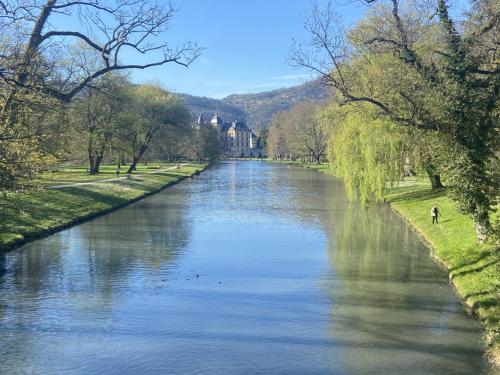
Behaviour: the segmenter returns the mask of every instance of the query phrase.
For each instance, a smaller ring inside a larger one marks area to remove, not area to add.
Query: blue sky
[[[233,93],[249,93],[265,91],[300,84],[312,77],[308,71],[296,70],[288,65],[286,61],[292,38],[303,41],[306,37],[303,27],[303,17],[305,10],[310,7],[310,0],[177,0],[175,4],[179,9],[165,35],[168,39],[178,43],[184,40],[190,40],[205,48],[201,57],[188,68],[168,64],[164,66],[142,71],[134,71],[131,76],[135,82],[159,81],[172,91],[217,98],[221,98]],[[337,11],[343,14],[346,21],[351,22],[359,17],[366,8],[345,0],[344,5],[338,1]]]
[[[170,24],[170,28],[159,36],[160,42],[168,41],[174,47],[185,41],[192,41],[204,48],[202,55],[188,68],[173,64],[148,69],[131,71],[131,75],[133,82],[157,82],[174,92],[217,98],[221,98],[234,93],[253,93],[297,85],[314,78],[308,70],[296,70],[286,62],[293,38],[299,41],[307,40],[308,36],[303,27],[304,14],[311,6],[311,0],[171,0],[178,10]],[[334,0],[335,10],[340,14],[347,26],[354,23],[361,18],[368,8],[359,1],[353,0]],[[85,28],[85,24],[75,22],[75,15],[60,15],[54,19],[54,25],[71,30],[81,30]],[[142,55],[132,54],[121,58],[121,62],[146,63],[158,60],[158,55],[146,57]],[[456,12],[469,1],[465,0],[450,0],[453,5],[458,5]],[[321,7],[329,0],[317,0]]]

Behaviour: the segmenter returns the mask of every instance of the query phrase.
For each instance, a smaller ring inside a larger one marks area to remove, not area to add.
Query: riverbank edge
[[[449,283],[458,299],[462,304],[470,315],[482,323],[483,331],[483,344],[485,348],[485,356],[491,366],[495,374],[500,374],[500,333],[493,327],[488,324],[486,318],[479,309],[479,305],[469,302],[461,292],[454,278],[449,264],[437,254],[436,246],[423,229],[414,222],[409,214],[395,204],[387,201],[391,209],[403,219],[428,247],[431,258],[442,268],[448,273]]]
[[[436,245],[430,239],[424,230],[417,225],[412,219],[411,215],[403,209],[387,199],[386,202],[393,211],[401,217],[428,247],[431,258],[442,268],[448,273],[449,283],[458,299],[473,317],[482,323],[483,329],[483,343],[485,352],[485,356],[491,367],[492,373],[496,374],[500,374],[500,333],[495,326],[490,326],[476,304],[469,304],[465,296],[461,294],[451,272],[451,268],[449,264],[437,254]],[[276,161],[266,160],[269,162],[299,166],[304,168],[311,169],[329,176],[334,177],[330,172],[329,168],[322,169],[321,166],[326,165],[306,164],[294,162],[282,161]]]
[[[149,196],[156,194],[170,187],[179,183],[184,180],[202,172],[212,164],[208,164],[200,165],[200,169],[195,170],[190,174],[184,176],[180,176],[175,180],[171,181],[143,194],[137,196],[126,201],[126,202],[117,204],[105,209],[96,210],[85,215],[77,216],[64,223],[48,228],[42,232],[38,232],[33,234],[26,234],[23,238],[12,241],[6,243],[0,244],[0,253],[4,253],[13,251],[31,242],[41,239],[70,228],[84,223],[126,207],[139,201],[144,199]]]

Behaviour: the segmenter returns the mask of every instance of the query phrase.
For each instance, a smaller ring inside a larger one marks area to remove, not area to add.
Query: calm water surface
[[[447,275],[432,262],[425,247],[403,221],[384,206],[365,209],[347,201],[340,183],[315,171],[256,162],[225,162],[208,169],[200,177],[184,182],[125,209],[33,243],[17,251],[0,256],[0,374],[44,374],[374,374],[480,374],[484,372],[478,323],[468,317],[447,283]]]

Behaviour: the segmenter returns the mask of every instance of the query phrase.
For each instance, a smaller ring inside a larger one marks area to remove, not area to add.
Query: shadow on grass
[[[154,190],[160,187],[162,185],[152,182],[154,181],[148,181],[129,179],[127,180],[116,182],[112,182],[113,186],[124,187],[140,191],[149,192]]]
[[[480,271],[492,265],[500,263],[498,259],[492,259],[492,260],[488,262],[477,267],[454,273],[453,272],[453,277],[460,276],[462,276],[469,273],[476,272]],[[472,264],[477,263],[481,260],[485,258],[486,257],[483,257],[473,262],[458,268],[461,268],[465,266],[468,266]]]
[[[129,199],[118,196],[110,194],[107,194],[97,191],[79,187],[71,187],[60,191],[64,194],[69,195],[68,202],[74,201],[74,197],[78,200],[83,200],[107,204],[112,205],[126,203]]]
[[[471,257],[466,259],[462,262],[454,267],[450,267],[450,273],[453,277],[458,276],[464,275],[468,273],[479,271],[485,268],[490,265],[500,262],[500,259],[496,250],[494,249],[488,249],[480,251],[474,251],[474,249],[467,249],[470,253]],[[492,256],[492,260],[487,262],[486,264],[478,264],[483,260]],[[467,269],[462,271],[457,271],[463,268],[467,266]],[[478,265],[475,268],[474,265]]]
[[[484,291],[480,292],[465,294],[463,298],[466,300],[473,297],[477,297],[486,296],[490,294],[493,294],[499,292],[495,289],[491,289]]]
[[[20,205],[20,210],[15,209],[9,210],[2,210],[0,217],[2,224],[2,230],[13,235],[20,235],[24,237],[41,235],[48,229],[67,224],[79,218],[83,218],[103,210],[116,206],[126,204],[129,200],[128,198],[87,189],[79,187],[73,187],[62,190],[54,191],[41,190],[28,195],[18,197]],[[0,244],[1,247],[7,244]]]
[[[486,309],[498,306],[498,302],[497,298],[493,297],[491,297],[486,299],[474,302],[474,303],[472,307],[473,309],[482,308]]]
[[[446,195],[445,189],[432,190],[427,188],[425,189],[420,189],[416,190],[412,187],[410,187],[407,192],[403,192],[395,194],[395,196],[390,198],[391,203],[404,202],[409,202],[416,201],[429,200],[438,198],[442,197]],[[405,189],[404,187],[400,189]]]

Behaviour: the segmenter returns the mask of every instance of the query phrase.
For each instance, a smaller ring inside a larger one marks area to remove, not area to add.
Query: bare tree
[[[277,112],[273,117],[270,124],[269,131],[267,137],[267,154],[271,157],[276,160],[281,160],[286,157],[288,152],[287,133],[287,125],[286,112]]]
[[[320,164],[325,155],[328,144],[327,140],[328,136],[325,128],[316,115],[319,108],[319,105],[309,102],[302,102],[304,103],[299,103],[290,111],[296,113],[295,115],[297,123],[296,128],[296,136],[299,141],[299,147],[303,153],[309,156],[316,164]]]
[[[200,50],[196,45],[189,42],[173,48],[160,34],[165,31],[175,12],[171,4],[163,5],[152,1],[132,0],[8,0],[0,2],[0,34],[6,41],[0,59],[0,76],[4,86],[10,87],[5,98],[4,112],[9,106],[17,89],[33,89],[61,100],[68,101],[93,80],[111,71],[129,69],[142,69],[172,63],[187,66],[199,56]],[[76,51],[72,47],[75,41],[81,42],[100,57],[100,63],[90,72],[86,70],[85,62],[76,58]],[[148,62],[126,62],[120,61],[122,56],[132,54],[137,57],[150,56]],[[72,21],[74,26],[69,29],[58,25],[62,24],[61,20]]]

